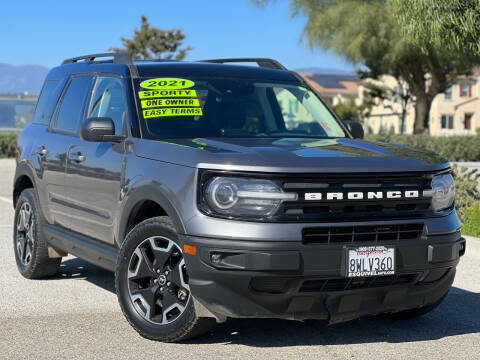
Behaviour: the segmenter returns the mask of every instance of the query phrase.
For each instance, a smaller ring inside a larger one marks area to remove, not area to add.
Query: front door
[[[66,199],[70,206],[69,229],[96,239],[113,244],[114,240],[115,211],[118,207],[123,179],[125,158],[124,143],[104,142],[88,142],[78,138],[76,142],[72,144],[68,150],[65,193]],[[116,135],[124,134],[124,122],[126,115],[126,105],[122,78],[101,76],[96,79],[92,97],[90,100],[86,117],[108,117],[112,119],[115,125]]]
[[[474,115],[470,113],[466,113],[464,116],[464,126],[466,130],[471,130],[472,126],[472,115]]]

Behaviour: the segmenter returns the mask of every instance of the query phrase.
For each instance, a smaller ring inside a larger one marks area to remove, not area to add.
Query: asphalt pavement
[[[65,258],[56,276],[47,280],[27,280],[20,276],[16,268],[12,244],[13,212],[11,201],[11,180],[14,168],[13,161],[0,160],[0,359],[154,359],[343,359],[480,359],[480,239],[468,239],[467,252],[461,262],[453,288],[440,307],[422,318],[406,321],[395,321],[378,318],[363,319],[327,327],[320,322],[312,321],[306,323],[290,321],[247,319],[237,320],[233,319],[218,325],[204,337],[181,344],[164,344],[143,339],[128,325],[119,308],[114,290],[114,279],[111,273],[73,257]]]

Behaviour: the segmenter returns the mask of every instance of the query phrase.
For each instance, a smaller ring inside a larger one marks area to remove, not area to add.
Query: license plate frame
[[[396,274],[396,249],[394,246],[380,245],[375,245],[373,246],[349,246],[345,247],[344,255],[345,261],[345,269],[344,274],[346,278],[364,277],[387,276],[391,276]],[[350,263],[353,259],[354,263]]]

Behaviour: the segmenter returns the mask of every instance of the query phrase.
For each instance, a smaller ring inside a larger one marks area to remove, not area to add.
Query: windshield
[[[253,80],[214,78],[204,79],[150,78],[148,79],[137,79],[135,85],[144,136],[151,139],[170,138],[227,137],[302,137],[329,138],[346,137],[345,133],[331,113],[312,91],[304,87],[282,83],[261,82]]]

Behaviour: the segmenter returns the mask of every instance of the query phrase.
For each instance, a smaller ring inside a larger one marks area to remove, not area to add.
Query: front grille
[[[398,274],[400,275],[353,278],[336,278],[332,279],[310,280],[305,281],[300,288],[299,292],[325,292],[340,291],[360,289],[381,287],[385,287],[410,283],[414,281],[418,274]]]
[[[417,286],[429,286],[434,285],[441,281],[450,274],[451,268],[440,268],[438,269],[433,269],[424,273],[417,273],[399,274],[388,276],[362,277],[348,278],[343,277],[321,278],[309,278],[305,279],[290,277],[253,277],[250,283],[250,288],[255,292],[269,294],[301,293],[318,292],[329,292],[351,290],[386,287],[392,286],[409,284]]]
[[[378,175],[366,174],[336,175],[317,175],[313,177],[298,176],[293,178],[285,178],[282,182],[282,188],[287,192],[293,192],[298,194],[298,200],[285,202],[281,206],[276,215],[278,220],[283,221],[327,222],[356,220],[417,218],[435,215],[431,207],[431,196],[423,194],[425,190],[431,190],[431,179],[435,174],[394,174]],[[418,192],[418,197],[401,196],[400,198],[389,198],[385,195],[389,192],[400,192],[404,194],[409,191]],[[309,193],[321,194],[323,198],[316,200],[306,200],[304,195]],[[343,199],[328,199],[326,193],[342,194]],[[362,198],[347,199],[350,193],[359,193],[364,194]],[[373,197],[368,199],[368,193],[382,193],[383,198]]]
[[[391,241],[420,240],[425,225],[418,223],[411,224],[374,225],[339,226],[304,228],[302,232],[303,243],[306,244],[357,243],[369,243]]]

